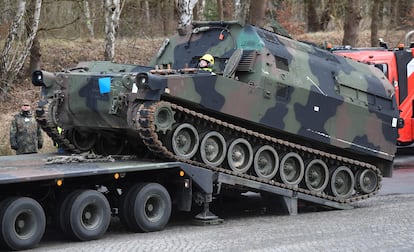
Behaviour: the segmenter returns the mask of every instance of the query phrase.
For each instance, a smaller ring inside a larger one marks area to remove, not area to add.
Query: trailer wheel
[[[125,190],[121,196],[120,200],[119,209],[119,215],[118,215],[122,224],[129,229],[133,229],[131,225],[131,223],[130,212],[132,208],[131,197],[132,194],[135,194],[134,191],[139,190],[140,190],[140,188],[146,184],[138,183],[137,183]]]
[[[65,207],[62,218],[64,218],[61,222],[66,223],[65,228],[69,234],[78,239],[84,241],[98,239],[104,235],[110,223],[111,211],[109,203],[105,196],[100,192],[93,190],[86,190],[70,194],[67,203],[63,204]]]
[[[20,250],[32,248],[38,244],[44,234],[46,225],[46,219],[44,211],[40,204],[34,199],[26,197],[12,197],[1,202],[0,211],[1,244],[12,250]]]
[[[56,215],[58,219],[57,222],[62,232],[66,235],[71,236],[71,232],[69,227],[70,225],[69,220],[66,216],[66,214],[69,202],[71,201],[73,197],[78,196],[81,192],[82,194],[82,190],[77,190],[71,192],[63,197],[63,200],[60,200],[58,204],[57,210],[57,214]]]
[[[149,232],[162,230],[168,222],[171,214],[171,199],[167,190],[161,185],[157,183],[149,183],[135,188],[131,193],[130,197],[131,201],[130,215],[129,217],[131,229],[136,232]]]

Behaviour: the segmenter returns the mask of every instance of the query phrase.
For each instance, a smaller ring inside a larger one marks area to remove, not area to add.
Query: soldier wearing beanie
[[[41,130],[35,118],[34,118],[31,110],[30,101],[24,99],[22,103],[21,111],[15,115],[12,121],[10,129],[10,144],[12,149],[16,150],[16,154],[24,154],[37,153],[39,148],[41,149],[43,145],[43,139],[42,135]]]

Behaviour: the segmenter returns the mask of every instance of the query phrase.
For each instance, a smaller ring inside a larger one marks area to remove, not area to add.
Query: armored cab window
[[[388,75],[388,65],[386,64],[375,64],[375,68],[376,67],[382,71],[388,79],[389,76]]]
[[[278,68],[286,71],[290,71],[289,70],[288,60],[285,58],[277,56],[275,56],[276,66]]]

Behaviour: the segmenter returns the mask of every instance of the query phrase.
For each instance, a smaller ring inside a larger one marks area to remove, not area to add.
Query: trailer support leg
[[[290,197],[284,196],[282,197],[286,208],[289,213],[289,215],[297,215],[298,213],[298,198],[296,197]]]
[[[210,194],[205,194],[203,198],[203,208],[202,212],[196,215],[193,220],[193,223],[197,225],[214,225],[223,223],[223,219],[221,219],[209,210],[209,205],[212,200],[212,195]]]

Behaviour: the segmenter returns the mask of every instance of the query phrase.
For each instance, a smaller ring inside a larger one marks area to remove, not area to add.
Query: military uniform
[[[42,148],[43,144],[43,139],[41,130],[37,122],[30,111],[21,111],[20,113],[15,115],[10,128],[10,144],[12,149],[16,150],[16,154],[22,154],[37,153],[38,149]]]

